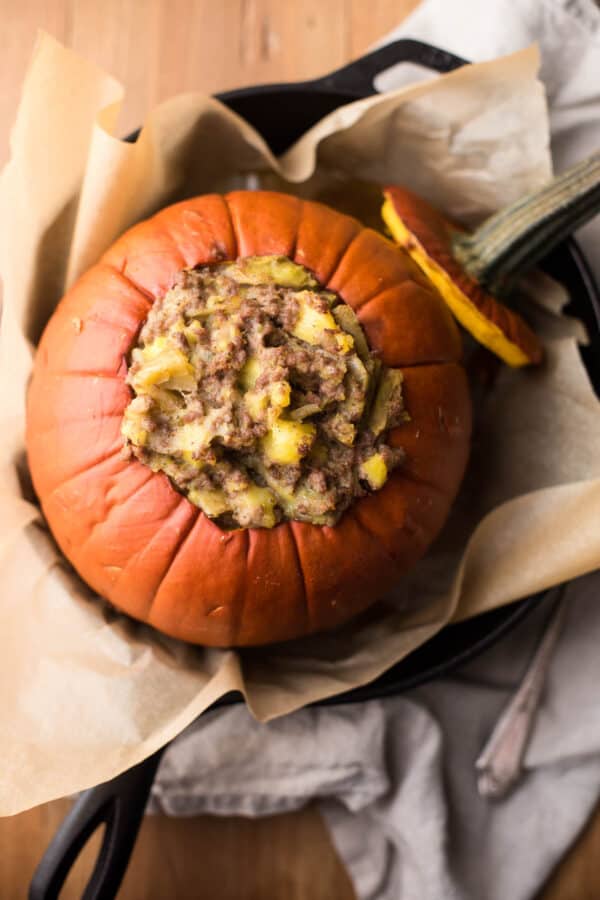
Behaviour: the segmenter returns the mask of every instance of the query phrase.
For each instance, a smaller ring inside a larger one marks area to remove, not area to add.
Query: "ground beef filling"
[[[148,466],[167,475],[178,490],[224,528],[271,527],[285,519],[333,526],[355,498],[383,487],[389,472],[402,461],[403,452],[385,444],[385,431],[406,419],[403,403],[401,371],[383,368],[370,352],[355,313],[334,294],[323,291],[308,270],[283,257],[251,257],[180,272],[173,288],[153,305],[131,356],[127,380],[134,395],[124,414],[122,430],[129,453]]]

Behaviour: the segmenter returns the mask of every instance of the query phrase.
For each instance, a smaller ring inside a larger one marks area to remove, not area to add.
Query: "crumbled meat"
[[[180,491],[223,527],[270,527],[287,518],[332,526],[355,499],[382,486],[391,470],[402,463],[404,453],[385,444],[385,432],[405,420],[401,372],[384,369],[370,353],[356,315],[333,294],[322,290],[308,270],[283,257],[256,257],[180,271],[171,290],[153,305],[131,355],[127,378],[134,395],[122,420],[126,451],[154,470],[164,472]]]

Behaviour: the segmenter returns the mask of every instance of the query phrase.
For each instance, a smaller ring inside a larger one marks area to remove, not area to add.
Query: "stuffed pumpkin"
[[[294,638],[343,624],[391,588],[425,552],[448,516],[467,462],[471,424],[470,400],[458,327],[439,293],[405,251],[353,219],[320,204],[277,193],[242,192],[193,198],[169,207],[127,231],[68,292],[49,321],[38,348],[28,398],[27,442],[30,471],[44,514],[58,545],[84,580],[114,606],[172,636],[194,643],[217,646],[255,645]]]

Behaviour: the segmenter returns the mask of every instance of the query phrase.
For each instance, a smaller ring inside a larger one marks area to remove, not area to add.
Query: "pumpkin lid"
[[[516,367],[542,362],[543,353],[540,341],[520,315],[497,299],[476,280],[468,274],[453,252],[453,240],[464,231],[458,226],[451,224],[432,205],[403,187],[390,186],[385,188],[382,216],[395,241],[407,251],[436,287],[458,321],[474,338],[510,365]]]

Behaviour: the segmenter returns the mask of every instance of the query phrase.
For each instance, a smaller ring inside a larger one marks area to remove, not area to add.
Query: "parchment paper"
[[[473,222],[549,177],[547,109],[533,49],[343,108],[324,119],[281,159],[275,161],[259,136],[239,118],[202,93],[178,96],[153,111],[135,145],[114,137],[122,91],[118,83],[42,34],[28,72],[11,145],[12,157],[0,181],[0,265],[5,295],[0,366],[0,680],[2,696],[0,707],[0,813],[9,814],[106,780],[155,751],[227,690],[241,689],[254,715],[265,721],[318,699],[369,681],[435,633],[448,620],[474,614],[589,571],[600,564],[600,411],[577,352],[581,326],[559,314],[566,297],[559,287],[540,275],[527,281],[527,312],[546,344],[547,362],[541,369],[515,372],[501,366],[493,389],[476,392],[476,426],[472,459],[463,489],[445,531],[426,558],[386,601],[338,632],[268,648],[236,652],[187,647],[118,615],[86,588],[57,551],[37,508],[28,477],[24,452],[24,398],[34,347],[47,319],[64,290],[125,227],[167,203],[196,193],[245,186],[278,187],[310,197],[332,199],[369,219],[377,213],[365,181],[405,182],[457,217]]]

